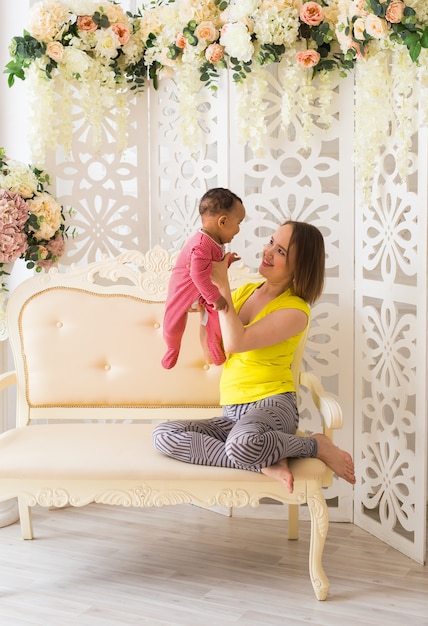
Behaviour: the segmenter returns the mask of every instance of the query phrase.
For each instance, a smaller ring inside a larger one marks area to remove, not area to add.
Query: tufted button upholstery
[[[26,303],[21,316],[21,338],[26,356],[26,381],[27,397],[31,406],[67,406],[81,404],[96,406],[159,406],[174,398],[174,404],[191,404],[197,406],[217,406],[219,399],[219,379],[222,368],[206,365],[199,339],[199,315],[190,315],[178,365],[172,370],[162,369],[161,360],[166,348],[161,331],[164,307],[162,302],[149,303],[123,294],[101,295],[80,290],[62,288],[46,290],[36,295]]]

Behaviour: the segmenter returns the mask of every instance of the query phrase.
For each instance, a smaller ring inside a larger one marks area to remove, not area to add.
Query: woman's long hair
[[[293,247],[295,261],[293,289],[296,294],[310,304],[313,304],[321,295],[324,287],[325,271],[325,252],[324,239],[320,231],[314,225],[303,222],[289,220],[282,225],[290,224],[293,228],[289,244],[289,250]]]

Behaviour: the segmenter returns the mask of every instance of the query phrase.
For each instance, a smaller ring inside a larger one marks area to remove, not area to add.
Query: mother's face
[[[293,246],[290,247],[290,242],[293,232],[293,224],[287,224],[280,227],[271,237],[263,249],[262,260],[259,269],[260,274],[271,281],[277,282],[284,281],[288,284],[292,279],[294,271],[295,255]]]

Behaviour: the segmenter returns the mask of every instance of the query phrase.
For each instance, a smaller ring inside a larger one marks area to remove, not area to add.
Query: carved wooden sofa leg
[[[288,507],[288,540],[296,540],[298,539],[299,505],[289,504]]]
[[[308,506],[311,518],[311,533],[309,555],[309,568],[312,585],[316,596],[318,600],[325,600],[328,594],[329,588],[329,581],[324,571],[322,563],[323,552],[327,534],[329,522],[328,517],[328,508],[321,488],[317,484],[317,489],[312,493],[308,492]]]
[[[18,505],[22,537],[24,539],[32,539],[34,538],[32,522],[32,514],[31,507],[28,506],[27,501],[25,497],[20,496],[18,499]]]

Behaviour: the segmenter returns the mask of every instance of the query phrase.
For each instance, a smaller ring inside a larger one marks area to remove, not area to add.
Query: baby
[[[218,289],[211,281],[212,261],[220,261],[225,255],[225,243],[230,243],[235,235],[239,232],[240,226],[245,217],[245,210],[240,198],[228,189],[215,188],[205,192],[200,201],[199,210],[202,226],[185,244],[178,257],[169,282],[163,324],[163,335],[168,349],[162,360],[162,364],[165,369],[171,369],[176,364],[187,319],[188,310],[196,305],[203,310],[202,326],[205,332],[200,333],[204,351],[215,365],[221,365],[225,360],[217,311],[226,308],[226,301],[220,294]],[[230,264],[240,258],[233,252],[230,256]]]

